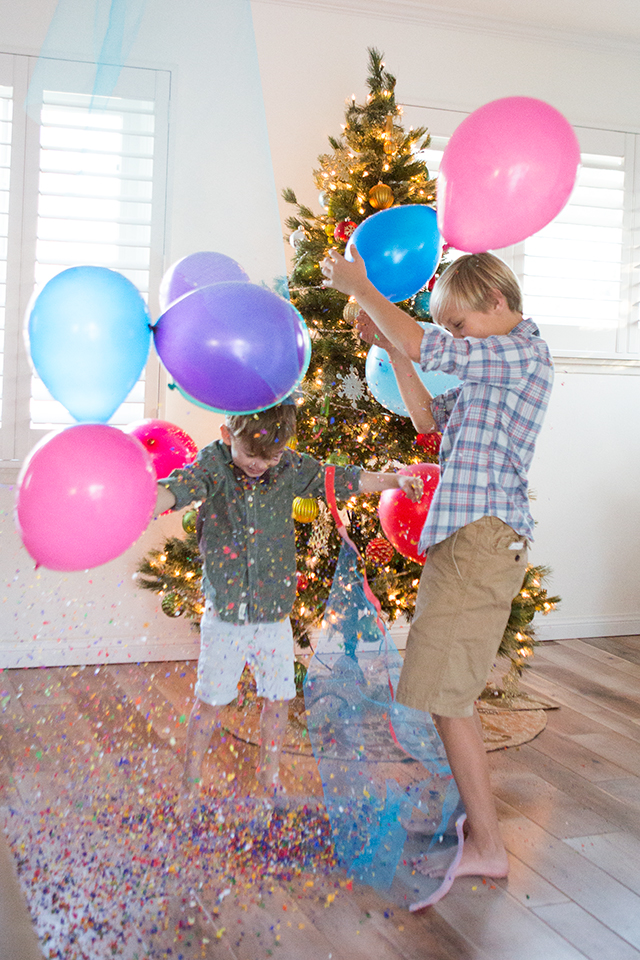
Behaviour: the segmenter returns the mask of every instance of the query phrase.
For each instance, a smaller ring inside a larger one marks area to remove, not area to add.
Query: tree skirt
[[[557,709],[557,705],[545,699],[520,693],[513,697],[503,697],[495,690],[495,696],[478,699],[477,706],[482,725],[485,745],[487,752],[508,747],[521,745],[535,738],[546,727],[546,712],[551,709]],[[235,738],[243,742],[255,745],[259,744],[259,721],[262,702],[250,687],[244,689],[240,704],[235,702],[223,709],[223,725]],[[305,719],[305,706],[303,697],[297,697],[290,703],[289,716],[284,748],[284,753],[312,755]],[[372,758],[382,762],[396,763],[407,757],[399,748],[389,749],[385,729],[379,750],[375,751],[375,731],[367,742],[374,744]]]

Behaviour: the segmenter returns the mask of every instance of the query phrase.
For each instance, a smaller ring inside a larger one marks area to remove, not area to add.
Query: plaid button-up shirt
[[[159,482],[175,493],[175,511],[194,501],[202,501],[198,518],[199,543],[204,562],[203,587],[206,598],[212,601],[219,617],[224,621],[241,622],[276,622],[290,615],[296,594],[296,557],[292,504],[295,497],[324,497],[325,466],[310,456],[286,449],[280,462],[254,481],[232,464],[230,449],[221,440],[202,448],[195,463],[173,472]],[[336,496],[345,501],[358,492],[360,467],[335,467]]]
[[[484,516],[498,517],[527,539],[532,541],[533,521],[529,506],[527,474],[549,399],[553,381],[553,365],[548,347],[531,319],[523,319],[508,334],[483,338],[455,338],[435,326],[427,326],[421,345],[421,368],[436,369],[456,375],[463,383],[433,399],[431,409],[438,428],[443,434],[440,450],[441,477],[420,540],[420,550],[443,540],[462,527]]]

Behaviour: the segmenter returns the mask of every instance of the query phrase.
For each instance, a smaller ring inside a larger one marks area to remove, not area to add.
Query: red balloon
[[[398,488],[385,490],[381,495],[378,510],[381,526],[387,538],[399,553],[419,563],[424,563],[426,555],[418,553],[418,544],[435,491],[439,482],[440,470],[438,464],[426,463],[418,463],[402,467],[398,472],[403,475],[420,476],[425,484],[421,501],[413,502]]]
[[[147,419],[131,423],[123,428],[125,432],[137,438],[143,445],[151,457],[156,475],[159,479],[167,477],[173,469],[178,469],[194,461],[198,453],[198,449],[194,441],[186,432],[176,425],[160,419]]]
[[[117,428],[104,424],[76,424],[44,437],[30,453],[24,464],[18,481],[16,521],[24,546],[37,564],[58,571],[76,571],[99,566],[119,556],[134,543],[147,526],[153,515],[157,490],[156,479],[149,456],[140,443]]]

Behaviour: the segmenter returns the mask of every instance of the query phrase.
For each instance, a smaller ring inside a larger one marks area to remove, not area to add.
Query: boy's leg
[[[288,718],[289,701],[296,696],[294,657],[294,643],[290,619],[280,621],[257,624],[250,652],[250,659],[256,678],[258,695],[264,698],[260,724],[260,747],[257,774],[258,781],[264,792],[272,796],[277,788],[280,760]]]
[[[519,536],[498,518],[485,517],[462,528],[450,537],[429,549],[417,597],[415,614],[407,643],[407,650],[396,694],[399,703],[431,713],[444,745],[449,763],[467,813],[468,837],[457,874],[482,874],[495,877],[505,876],[508,869],[507,856],[500,835],[496,808],[490,785],[489,770],[479,717],[472,705],[483,689],[511,610],[512,599],[521,587],[527,563],[526,545]],[[424,870],[429,873],[429,865],[425,860]]]
[[[496,878],[506,876],[508,872],[508,859],[501,836],[495,802],[490,783],[489,769],[479,716],[475,710],[472,717],[454,717],[434,716],[433,718],[442,739],[452,772],[466,811],[468,832],[466,837],[461,860],[455,876],[478,875]],[[428,873],[428,861],[423,868]]]
[[[209,746],[214,730],[220,724],[219,715],[220,707],[208,704],[196,698],[189,718],[185,751],[185,763],[183,772],[180,797],[178,802],[177,811],[179,816],[187,815],[194,809],[201,779],[202,767],[204,756]]]
[[[257,777],[259,784],[266,793],[271,793],[278,787],[280,760],[288,718],[289,701],[283,700],[274,701],[265,699],[260,720],[260,744]]]

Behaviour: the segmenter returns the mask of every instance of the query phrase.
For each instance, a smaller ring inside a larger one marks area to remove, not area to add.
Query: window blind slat
[[[40,288],[61,270],[77,264],[104,266],[118,271],[132,281],[144,295],[148,291],[150,257],[154,131],[153,105],[146,101],[127,101],[121,98],[95,98],[67,93],[45,92],[41,118],[39,195],[35,270],[36,286]],[[40,380],[33,375],[31,396],[31,425],[35,428],[49,428],[73,422],[62,406],[52,398]],[[144,416],[144,378],[140,379],[110,422],[123,424]]]

